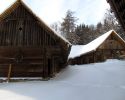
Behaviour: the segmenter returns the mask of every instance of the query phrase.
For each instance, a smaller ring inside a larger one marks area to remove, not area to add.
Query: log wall
[[[0,20],[0,77],[7,77],[9,70],[9,66],[11,63],[12,67],[12,71],[11,69],[10,77],[52,77],[63,68],[66,64],[68,54],[69,50],[66,46],[64,47],[57,37],[52,31],[48,30],[48,29],[45,25],[40,23],[37,19],[35,15],[34,17],[21,3],[16,9],[9,13],[8,14],[3,20]]]

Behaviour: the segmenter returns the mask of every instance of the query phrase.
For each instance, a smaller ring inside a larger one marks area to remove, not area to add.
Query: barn
[[[52,77],[57,73],[63,68],[65,67],[67,63],[68,55],[70,51],[71,44],[65,39],[55,32],[43,22],[40,18],[35,15],[32,11],[23,1],[19,0],[18,0],[13,4],[0,15],[0,77],[9,77],[7,78],[14,77],[44,77],[42,78]]]
[[[125,42],[114,30],[110,30],[110,31],[104,34],[91,42],[86,45],[78,45],[72,46],[71,51],[69,56],[69,60],[68,63],[73,65],[76,64],[84,64],[98,62],[105,61],[107,59],[116,59],[120,57],[121,55],[125,55]]]

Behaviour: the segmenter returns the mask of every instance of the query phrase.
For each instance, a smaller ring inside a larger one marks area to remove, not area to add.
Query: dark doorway
[[[52,77],[50,76],[52,76],[52,60],[50,59],[48,59],[48,76]]]

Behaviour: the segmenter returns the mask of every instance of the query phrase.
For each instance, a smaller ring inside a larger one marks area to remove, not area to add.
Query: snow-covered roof
[[[110,36],[110,34],[114,33],[115,34],[125,43],[125,41],[113,30],[111,30],[106,33],[102,35],[96,39],[86,45],[75,45],[71,47],[71,50],[68,58],[70,58],[68,59],[78,57],[85,54],[89,52],[95,51],[106,39]]]

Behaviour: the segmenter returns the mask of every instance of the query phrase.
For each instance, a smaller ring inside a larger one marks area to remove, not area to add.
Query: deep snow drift
[[[125,100],[125,61],[115,60],[109,60],[104,63],[91,64],[85,65],[80,65],[70,66],[57,75],[57,77],[51,80],[47,81],[24,82],[12,83],[0,83],[0,100]]]

